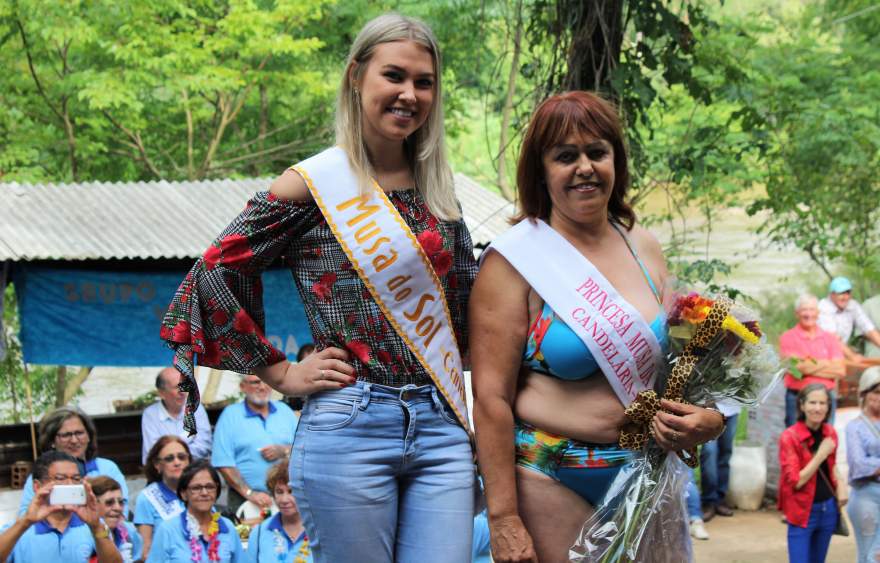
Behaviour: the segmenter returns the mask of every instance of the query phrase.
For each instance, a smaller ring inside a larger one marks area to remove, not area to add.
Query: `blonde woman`
[[[162,336],[177,349],[175,364],[186,377],[185,388],[197,400],[192,374],[194,352],[200,364],[254,373],[284,395],[308,396],[296,433],[290,464],[291,484],[316,562],[365,561],[461,562],[470,558],[474,475],[460,359],[467,340],[465,319],[470,289],[476,270],[471,241],[454,195],[452,175],[445,159],[439,48],[430,29],[421,21],[390,13],[369,21],[354,40],[340,87],[336,117],[337,145],[288,169],[229,226],[195,266],[178,291],[163,323]],[[283,254],[303,301],[318,352],[299,363],[291,363],[265,339],[259,287],[259,272]]]

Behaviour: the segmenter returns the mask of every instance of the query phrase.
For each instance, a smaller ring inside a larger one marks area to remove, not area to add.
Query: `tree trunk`
[[[568,24],[573,31],[567,54],[567,73],[563,81],[564,90],[591,90],[613,95],[614,91],[611,85],[611,73],[618,64],[623,38],[623,20],[624,12],[622,0],[563,0],[557,4],[559,22]]]
[[[519,70],[519,63],[523,23],[522,0],[517,0],[515,11],[515,28],[513,42],[513,51],[505,101],[503,108],[498,157],[498,172],[497,181],[504,198],[510,201],[514,200],[514,191],[509,184],[507,176],[506,155],[509,142],[509,131],[516,85],[516,80]]]
[[[93,368],[91,367],[85,366],[80,368],[75,376],[65,384],[63,395],[63,404],[66,404],[71,401],[81,386],[86,380],[90,374]]]
[[[258,150],[261,153],[265,148],[265,139],[268,132],[268,101],[267,88],[265,84],[260,84],[259,89],[260,107],[259,128],[258,139],[259,137]],[[259,176],[259,164],[255,161],[252,165],[254,169],[255,176]]]
[[[65,405],[64,397],[66,384],[66,366],[57,366],[56,371],[55,401],[55,407],[60,407]]]

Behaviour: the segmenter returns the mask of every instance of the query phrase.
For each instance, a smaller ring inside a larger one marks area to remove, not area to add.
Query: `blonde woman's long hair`
[[[363,137],[362,113],[359,97],[354,92],[353,80],[360,79],[377,45],[384,43],[406,40],[411,40],[423,46],[431,53],[434,65],[435,83],[434,102],[425,123],[406,140],[406,153],[409,159],[416,186],[432,213],[440,219],[450,221],[460,219],[461,213],[455,196],[452,173],[446,159],[441,80],[442,69],[439,49],[435,38],[429,27],[420,20],[392,13],[377,17],[364,26],[352,44],[338,94],[336,116],[336,143],[345,149],[352,167],[358,178],[362,193],[368,193],[374,173]]]

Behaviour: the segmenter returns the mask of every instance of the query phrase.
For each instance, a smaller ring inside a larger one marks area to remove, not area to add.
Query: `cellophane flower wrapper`
[[[585,524],[577,541],[570,551],[570,561],[589,563],[635,562],[642,563],[693,562],[684,490],[690,478],[690,471],[676,453],[663,451],[652,438],[618,476],[595,512]],[[683,402],[703,406],[722,402],[749,407],[757,405],[767,397],[784,373],[777,354],[760,332],[758,315],[749,308],[737,303],[732,306],[728,315],[730,319],[705,348],[699,350],[697,362],[683,390]],[[698,324],[699,315],[682,313],[682,304],[702,300],[713,304],[715,298],[690,292],[676,292],[664,303],[670,328],[670,339],[667,357],[655,382],[655,391],[663,397],[669,375]]]
[[[688,531],[689,520],[683,499],[690,476],[689,468],[674,454],[668,455],[653,444],[637,454],[636,459],[620,472],[607,493],[604,501],[586,523],[579,540],[569,551],[569,560],[575,562],[608,562],[629,561],[661,563],[681,563],[694,561]]]

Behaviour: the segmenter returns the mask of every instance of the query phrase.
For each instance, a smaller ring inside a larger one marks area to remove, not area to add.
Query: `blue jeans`
[[[785,396],[785,406],[786,410],[785,415],[785,424],[786,428],[792,426],[797,421],[798,411],[797,396],[799,392],[788,389],[786,389]],[[832,390],[829,393],[831,400],[830,409],[828,419],[828,423],[833,425],[835,416],[837,399],[836,392]]]
[[[832,498],[812,505],[807,527],[803,528],[788,524],[788,550],[790,563],[823,563],[827,554],[832,535],[837,525],[839,515],[836,498]]]
[[[685,490],[687,510],[688,514],[690,520],[698,519],[702,519],[702,513],[700,501],[700,495],[695,480],[695,475],[692,468],[688,468],[689,472],[689,481]]]
[[[729,482],[729,463],[737,427],[738,415],[733,415],[727,419],[726,425],[723,433],[716,439],[702,445],[700,454],[702,503],[713,506],[719,504],[725,497]]]
[[[858,563],[874,563],[880,552],[880,483],[875,481],[862,484],[856,484],[852,487],[850,499],[847,505],[847,510],[852,526],[857,545]]]
[[[475,476],[469,437],[433,386],[395,388],[359,382],[350,387],[314,395],[306,401],[295,436],[290,466],[291,487],[301,513],[315,563],[356,561],[364,563],[459,563],[471,559]]]

